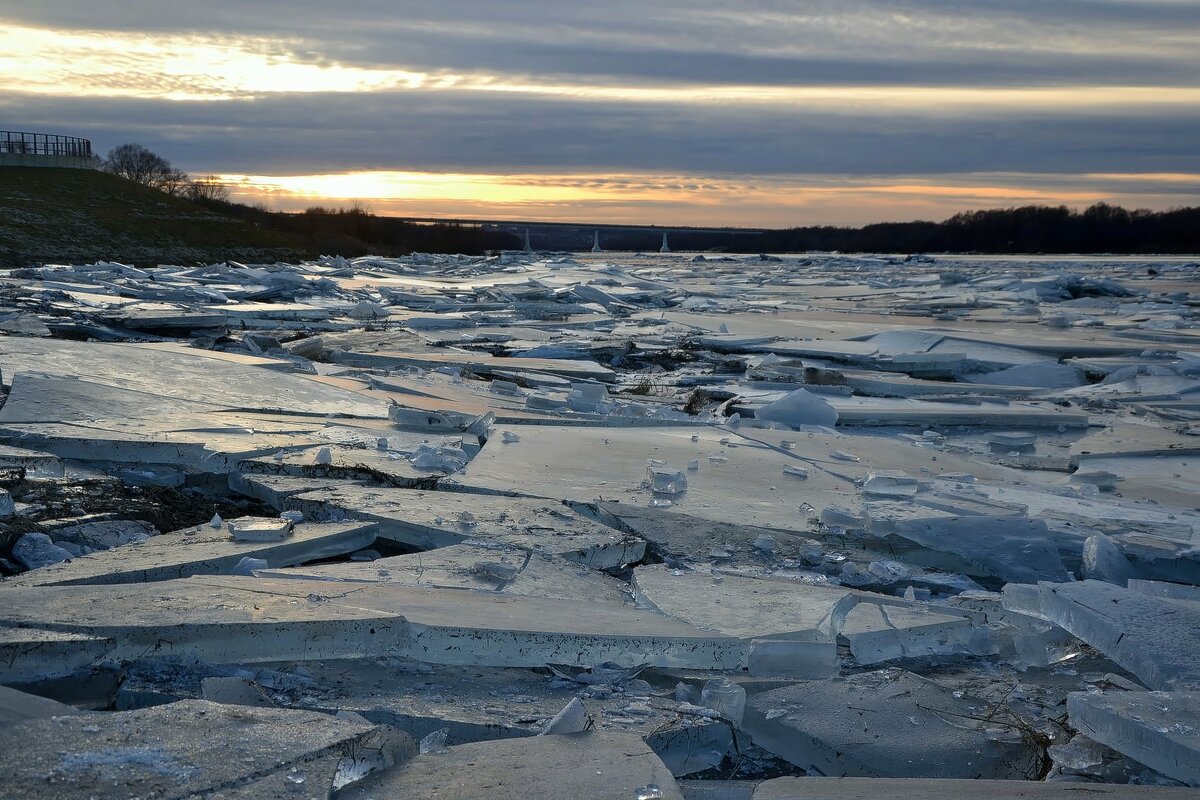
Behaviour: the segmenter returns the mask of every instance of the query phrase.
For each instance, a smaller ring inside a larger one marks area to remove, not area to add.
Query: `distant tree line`
[[[1102,203],[1077,212],[1066,207],[1032,206],[960,213],[942,222],[924,221],[874,224],[861,227],[814,226],[785,229],[727,229],[613,228],[600,231],[603,250],[658,252],[665,229],[673,251],[708,251],[734,253],[791,253],[813,251],[836,251],[850,253],[1020,253],[1024,254],[1107,253],[1200,253],[1200,208],[1180,208],[1166,211],[1130,210]],[[581,250],[591,249],[594,229],[585,225],[544,227],[531,226],[535,248]],[[524,225],[515,223],[505,227],[518,233]]]
[[[858,228],[823,226],[764,231],[760,236],[735,236],[727,249],[739,252],[798,252],[811,251],[926,253],[948,252],[1056,254],[1079,253],[1200,253],[1200,208],[1192,207],[1163,211],[1131,210],[1102,203],[1077,211],[1064,206],[1037,206],[961,212],[940,223],[926,221],[872,224]],[[690,236],[681,233],[670,236],[673,249],[688,249]]]

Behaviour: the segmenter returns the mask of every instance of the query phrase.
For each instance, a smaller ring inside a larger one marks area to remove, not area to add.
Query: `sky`
[[[1200,204],[1200,0],[493,0],[104,0],[0,0],[0,128],[86,136],[101,154],[121,142],[140,142],[193,175],[219,174],[238,200],[286,210],[359,201],[377,213],[414,216],[653,224],[785,227],[944,218],[962,210],[1039,203],[1083,207],[1099,201],[1157,209]]]

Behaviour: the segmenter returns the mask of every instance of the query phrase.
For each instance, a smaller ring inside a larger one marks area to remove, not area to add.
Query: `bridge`
[[[663,226],[626,224],[495,220],[435,217],[404,217],[404,221],[422,224],[444,224],[470,226],[513,234],[522,241],[525,249],[559,250],[602,252],[609,249],[670,252],[673,248],[687,250],[727,250],[744,252],[750,248],[754,237],[761,236],[765,229],[749,228],[724,228],[693,226]]]
[[[93,154],[90,140],[84,138],[52,134],[14,131],[0,131],[0,166],[43,167],[56,167],[86,169],[100,169],[101,160]]]

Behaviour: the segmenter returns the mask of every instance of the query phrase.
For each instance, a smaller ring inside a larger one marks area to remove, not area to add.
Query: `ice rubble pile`
[[[1027,259],[513,254],[482,258],[415,255],[405,258],[326,258],[303,264],[178,266],[50,265],[0,276],[0,527],[0,724],[6,793],[23,797],[347,797],[470,796],[703,797],[1066,797],[1077,784],[1111,796],[1189,797],[1200,784],[1200,516],[1195,503],[1200,472],[1200,340],[1194,302],[1198,264],[1185,259],[1041,261]]]

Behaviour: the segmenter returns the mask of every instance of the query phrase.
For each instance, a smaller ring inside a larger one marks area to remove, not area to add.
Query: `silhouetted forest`
[[[1200,253],[1200,208],[1183,208],[1165,211],[1131,210],[1099,203],[1079,212],[1065,207],[1032,206],[960,213],[943,222],[879,223],[858,228],[812,227],[764,232],[753,244],[762,252],[825,250],[856,252],[1099,253]]]
[[[670,232],[670,244],[675,251],[695,250],[739,253],[823,251],[921,253],[1200,253],[1200,208],[1194,207],[1164,211],[1134,210],[1098,203],[1080,212],[1064,206],[1038,206],[962,212],[942,222],[923,221],[873,224],[858,228],[825,226],[716,232],[699,229]],[[472,225],[415,223],[375,214],[357,204],[347,208],[312,207],[301,213],[272,212],[261,206],[251,206],[220,200],[199,200],[201,204],[283,234],[311,253],[402,255],[415,251],[478,254],[493,250],[521,248],[521,238],[515,234]],[[592,229],[583,224],[576,228],[537,229],[535,224],[534,247],[541,249],[583,250],[591,247]],[[645,228],[616,229],[604,234],[604,249],[657,251],[664,228],[649,226]]]
[[[603,250],[658,251],[664,231],[669,232],[669,244],[674,251],[708,251],[738,253],[767,253],[815,251],[917,253],[957,252],[1034,254],[1039,253],[1200,253],[1200,208],[1183,208],[1166,211],[1131,210],[1099,203],[1080,212],[1064,206],[1034,206],[960,213],[942,222],[923,221],[873,224],[861,227],[810,226],[787,229],[698,229],[682,230],[650,226],[639,228],[611,228],[600,231]],[[586,250],[592,248],[593,226],[538,226],[534,223],[507,223],[507,230],[517,233],[530,228],[534,248],[552,250]]]

